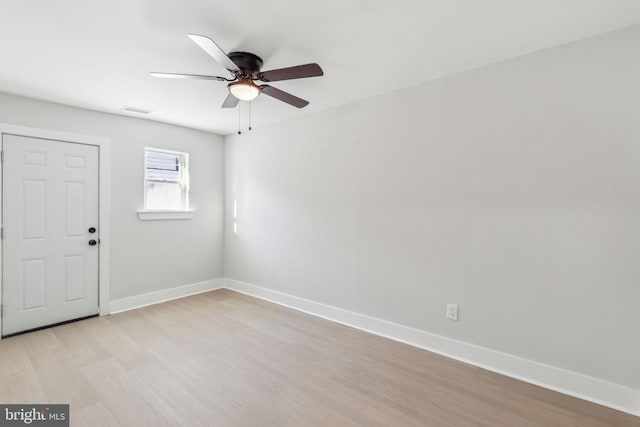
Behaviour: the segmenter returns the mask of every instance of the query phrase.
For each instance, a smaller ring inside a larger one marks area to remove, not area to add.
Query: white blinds
[[[181,178],[180,163],[180,155],[173,154],[154,151],[145,151],[145,177],[147,180],[162,181],[179,182]]]

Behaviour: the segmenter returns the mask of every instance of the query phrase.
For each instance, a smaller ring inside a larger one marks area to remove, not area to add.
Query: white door
[[[3,247],[2,302],[2,336],[91,315],[98,314],[98,260],[99,244],[98,231],[98,146],[87,145],[4,134],[2,139],[4,155],[2,186]]]

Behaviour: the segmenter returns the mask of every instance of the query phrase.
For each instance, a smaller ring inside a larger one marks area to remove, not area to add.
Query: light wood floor
[[[379,337],[226,290],[220,290],[108,317],[89,319],[0,341],[0,403],[71,403],[71,426],[261,426],[489,426],[493,427],[572,426],[596,427],[640,426],[640,419],[499,375]]]

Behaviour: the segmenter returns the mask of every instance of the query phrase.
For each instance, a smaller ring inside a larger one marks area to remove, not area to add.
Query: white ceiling
[[[153,111],[146,118],[224,134],[237,130],[239,112],[219,108],[227,93],[226,84],[217,81],[156,79],[149,76],[148,71],[225,75],[225,69],[204,53],[186,35],[192,33],[210,36],[226,51],[243,50],[262,56],[265,70],[318,61],[326,76],[271,84],[312,102],[302,111],[263,95],[253,102],[253,123],[256,127],[428,81],[520,55],[640,23],[640,0],[399,0],[395,2],[375,0],[267,0],[259,1],[172,0],[0,0],[0,91],[112,113],[137,116],[120,110],[125,104]]]

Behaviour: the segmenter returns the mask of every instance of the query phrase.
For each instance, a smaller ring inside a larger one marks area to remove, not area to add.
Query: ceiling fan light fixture
[[[259,95],[261,91],[259,87],[250,80],[240,80],[240,81],[228,84],[228,87],[232,95],[238,99],[244,101],[250,101],[254,99]]]

